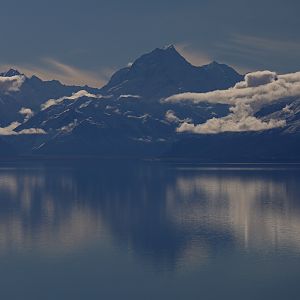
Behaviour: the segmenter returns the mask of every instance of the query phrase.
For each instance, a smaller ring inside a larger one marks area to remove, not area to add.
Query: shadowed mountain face
[[[241,81],[243,77],[233,69],[225,65],[214,62],[208,65],[200,67],[193,66],[188,62],[177,52],[173,45],[161,49],[157,48],[151,52],[142,56],[135,61],[132,65],[122,69],[115,73],[109,82],[102,90],[103,92],[116,95],[129,94],[137,95],[156,100],[164,97],[183,92],[205,92],[220,89],[226,89],[233,86],[237,82]]]
[[[12,145],[11,145],[2,139],[0,139],[0,156],[5,156],[5,157],[9,156],[13,156],[17,154],[15,150]]]
[[[222,163],[230,162],[234,163],[255,162],[281,163],[288,162],[300,162],[300,138],[298,134],[283,134],[278,131],[268,132],[250,133],[229,133],[201,135],[190,135],[184,136],[173,144],[163,155],[163,159],[174,160],[185,160],[207,162],[218,162]]]

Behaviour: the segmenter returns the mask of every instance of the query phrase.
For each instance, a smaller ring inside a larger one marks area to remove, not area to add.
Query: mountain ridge
[[[121,69],[112,75],[111,80],[100,90],[107,94],[111,93],[116,95],[125,94],[135,94],[152,99],[156,99],[174,94],[180,92],[204,92],[219,89],[225,89],[231,87],[237,82],[243,80],[243,75],[238,74],[234,69],[224,64],[220,64],[216,62],[206,65],[198,67],[191,64],[179,53],[173,45],[166,48],[157,48],[150,52],[143,55],[136,59],[132,65]]]
[[[300,131],[300,123],[298,113],[300,102],[293,98],[263,106],[255,113],[252,120],[269,120],[273,118],[287,121],[287,126],[273,130],[205,135],[177,132],[181,124],[203,124],[209,120],[219,120],[233,113],[231,103],[205,102],[194,104],[184,102],[172,103],[161,102],[161,99],[180,93],[204,93],[218,90],[218,93],[234,87],[239,83],[239,88],[246,84],[245,77],[229,66],[215,61],[200,67],[194,66],[179,53],[173,45],[163,48],[158,48],[137,58],[132,64],[115,72],[104,87],[97,89],[84,86],[66,86],[55,80],[44,81],[37,77],[26,78],[19,91],[0,94],[1,99],[7,100],[2,103],[4,117],[0,115],[0,120],[2,127],[16,121],[18,125],[6,136],[1,136],[3,146],[18,150],[18,155],[49,156],[88,156],[159,157],[163,159],[170,157],[190,159],[203,159],[223,162],[227,158],[232,159],[233,152],[236,160],[251,159],[266,161],[269,155],[278,160],[290,153],[294,160],[299,158],[295,153],[300,149],[297,136]],[[9,102],[18,104],[9,120],[3,123],[3,118],[8,116]],[[23,76],[16,70],[9,70],[5,74],[13,76]],[[24,110],[28,115],[20,115],[19,110],[22,106],[32,110]],[[257,149],[257,153],[252,155],[250,149]],[[270,140],[269,146],[265,145],[264,140]],[[248,145],[246,150],[242,145]],[[289,149],[284,151],[284,145]],[[292,152],[293,145],[296,152]],[[225,150],[219,153],[220,149]]]

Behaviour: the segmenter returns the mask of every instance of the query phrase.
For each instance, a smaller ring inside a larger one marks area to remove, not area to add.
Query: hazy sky
[[[147,1],[139,0],[50,0],[15,0],[13,1],[2,1],[0,13],[1,27],[0,69],[14,66],[30,74],[35,73],[44,78],[57,78],[66,83],[87,83],[94,86],[101,86],[113,71],[125,65],[144,53],[168,44],[173,44],[193,63],[199,65],[214,60],[232,65],[242,72],[261,69],[267,69],[283,72],[300,70],[300,17],[300,0],[187,0],[183,1],[175,0],[170,1],[156,0]]]

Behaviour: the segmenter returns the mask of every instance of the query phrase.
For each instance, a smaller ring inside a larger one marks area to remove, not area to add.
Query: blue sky
[[[50,1],[36,0],[20,0],[1,2],[0,16],[2,27],[2,41],[0,51],[0,66],[2,70],[12,66],[20,69],[29,75],[35,73],[45,79],[56,78],[67,83],[89,84],[95,86],[101,86],[114,71],[132,61],[140,55],[157,47],[172,44],[193,63],[199,65],[215,60],[232,65],[242,72],[266,69],[282,72],[290,72],[299,70],[300,52],[299,18],[300,2],[296,0],[247,0],[199,0],[173,1],[113,0],[108,1],[98,0],[54,0]]]

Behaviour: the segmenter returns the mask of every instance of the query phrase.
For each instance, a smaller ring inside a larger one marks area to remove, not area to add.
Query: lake
[[[84,160],[56,161],[0,162],[0,298],[7,300],[20,299],[24,300],[131,299],[192,299],[256,299],[300,299],[300,165],[214,165],[144,161],[104,160]]]

